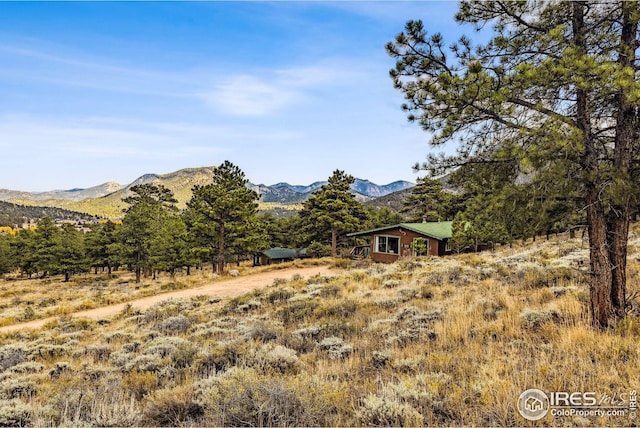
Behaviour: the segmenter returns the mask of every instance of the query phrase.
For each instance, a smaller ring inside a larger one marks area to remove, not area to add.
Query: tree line
[[[246,186],[248,181],[240,168],[226,161],[215,170],[211,184],[194,186],[192,197],[184,210],[177,210],[175,197],[170,190],[159,184],[144,184],[131,187],[132,194],[123,199],[127,205],[121,222],[106,221],[92,224],[87,231],[80,231],[71,224],[56,225],[50,217],[41,218],[35,229],[20,230],[16,235],[0,235],[0,274],[17,271],[27,276],[64,275],[67,282],[73,274],[90,271],[110,273],[124,267],[135,273],[137,283],[143,277],[166,271],[172,276],[179,270],[189,271],[209,263],[215,272],[223,273],[226,265],[250,259],[253,254],[271,247],[305,248],[310,256],[346,255],[354,243],[344,238],[347,233],[365,229],[372,229],[404,222],[441,221],[453,219],[454,235],[450,245],[455,252],[468,251],[535,237],[538,233],[562,232],[585,221],[576,205],[547,195],[536,199],[534,183],[516,184],[510,178],[511,170],[505,167],[502,175],[479,165],[461,168],[446,178],[447,186],[456,190],[446,190],[442,180],[425,177],[419,179],[397,214],[386,208],[365,208],[349,190],[355,178],[337,169],[324,185],[307,200],[298,214],[284,218],[258,212],[258,195]]]
[[[248,259],[255,253],[271,247],[307,248],[307,253],[312,256],[336,255],[349,245],[343,235],[363,227],[376,227],[403,219],[389,210],[366,209],[348,189],[355,179],[342,171],[336,170],[325,185],[312,195],[297,215],[281,218],[258,212],[258,194],[246,186],[248,182],[240,168],[230,162],[226,161],[215,169],[211,184],[194,186],[192,196],[184,210],[178,210],[175,197],[170,190],[161,185],[151,183],[133,186],[130,195],[122,200],[127,203],[121,222],[106,221],[91,224],[88,231],[81,231],[71,224],[56,225],[50,217],[41,218],[34,229],[20,230],[15,236],[8,234],[0,235],[0,274],[18,271],[27,276],[64,275],[67,282],[73,274],[91,271],[111,273],[115,269],[126,268],[135,273],[137,283],[142,277],[164,272],[174,275],[180,269],[190,273],[190,269],[210,263],[216,272],[223,273],[226,265]]]

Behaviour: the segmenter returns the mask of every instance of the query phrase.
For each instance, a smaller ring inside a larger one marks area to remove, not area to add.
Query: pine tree
[[[175,206],[176,200],[171,191],[162,185],[146,184],[133,186],[131,190],[134,194],[123,199],[129,206],[126,210],[119,230],[120,240],[119,248],[123,261],[129,265],[136,273],[136,284],[141,281],[142,272],[150,272],[153,268],[151,256],[151,248],[162,226],[170,214],[177,211]]]
[[[463,251],[473,250],[477,250],[477,234],[472,223],[470,223],[463,212],[457,213],[452,222],[452,237],[449,242],[449,244],[453,251],[459,253]]]
[[[155,269],[169,272],[173,278],[177,269],[179,269],[191,263],[187,230],[184,220],[179,215],[171,213],[165,217],[150,245],[150,261]]]
[[[61,234],[59,229],[50,217],[44,217],[38,221],[34,236],[35,248],[34,246],[35,266],[36,270],[41,273],[43,277],[57,272],[58,268],[58,249],[61,244]]]
[[[464,201],[464,218],[473,232],[473,249],[493,247],[497,244],[507,243],[520,236],[520,228],[523,222],[528,223],[524,218],[532,213],[525,204],[528,186],[519,185],[515,183],[517,171],[513,163],[505,162],[493,165],[480,163],[466,165],[461,167],[449,176],[450,183],[459,187],[461,192],[460,199]]]
[[[368,220],[365,225],[366,229],[374,229],[387,226],[401,223],[405,220],[402,215],[394,212],[388,207],[377,208],[367,208],[367,212]]]
[[[117,244],[119,237],[118,233],[119,225],[110,221],[103,223],[98,223],[91,226],[89,231],[85,235],[85,248],[90,266],[95,269],[97,274],[98,268],[107,268],[110,275],[113,268],[117,267],[120,263],[117,248]]]
[[[30,229],[24,229],[19,231],[14,239],[10,243],[11,252],[16,265],[21,270],[21,274],[30,277],[37,272],[36,237],[36,232]]]
[[[356,182],[354,178],[343,171],[335,170],[326,184],[312,194],[305,203],[300,215],[305,220],[307,228],[320,238],[325,234],[329,234],[331,238],[331,253],[334,258],[337,254],[337,245],[338,235],[355,231],[367,218],[367,214],[362,203],[356,200],[354,194],[350,192],[350,185]]]
[[[403,201],[403,206],[401,213],[408,215],[410,222],[420,222],[425,221],[429,222],[438,221],[444,221],[449,219],[450,209],[451,195],[445,192],[441,180],[427,177],[422,177],[417,179],[416,186],[412,187],[410,195]]]
[[[309,242],[303,230],[303,221],[299,215],[293,215],[282,217],[276,217],[270,213],[262,213],[258,216],[266,235],[266,240],[265,247],[276,247],[299,248],[306,246]]]
[[[547,171],[560,172],[549,186],[559,183],[577,193],[585,210],[590,242],[590,303],[594,327],[606,328],[625,315],[627,244],[632,195],[636,192],[639,141],[637,132],[640,83],[636,74],[639,10],[638,2],[618,1],[597,3],[585,1],[551,2],[464,1],[455,19],[493,30],[493,39],[474,48],[470,39],[464,37],[447,49],[442,36],[437,34],[428,37],[421,21],[411,21],[386,49],[397,61],[391,74],[395,87],[404,93],[406,102],[403,107],[410,120],[418,121],[424,130],[434,133],[431,143],[437,146],[449,141],[456,141],[458,153],[451,156],[430,156],[423,167],[436,174],[465,164],[514,162],[520,173],[541,177]]]
[[[10,241],[14,238],[10,235],[0,234],[0,275],[11,272],[15,267],[16,263],[12,256]]]
[[[56,262],[52,273],[64,274],[65,278],[65,282],[69,282],[71,275],[76,273],[86,271],[88,265],[85,252],[83,237],[82,233],[77,230],[72,224],[66,223],[62,225],[60,232],[60,240],[55,250]]]
[[[257,206],[258,194],[247,187],[248,181],[240,168],[227,160],[214,171],[213,183],[206,185],[196,185],[193,189],[193,196],[187,205],[189,213],[191,227],[196,235],[203,239],[218,273],[223,273],[226,261],[232,256],[257,250],[250,242],[260,241],[262,232],[256,225]]]

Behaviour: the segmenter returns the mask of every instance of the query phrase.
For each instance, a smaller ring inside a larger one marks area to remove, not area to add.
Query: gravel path
[[[130,301],[69,314],[68,316],[88,318],[96,320],[103,319],[115,315],[124,309],[127,304],[133,308],[143,310],[151,307],[164,300],[175,298],[187,298],[202,295],[227,298],[239,296],[255,289],[264,287],[273,284],[275,279],[292,279],[296,274],[304,278],[316,275],[328,275],[336,272],[328,266],[312,266],[314,267],[292,268],[265,272],[224,280],[198,287],[160,294]],[[6,333],[24,329],[35,329],[40,328],[46,324],[59,318],[59,315],[32,321],[0,327],[0,333]]]

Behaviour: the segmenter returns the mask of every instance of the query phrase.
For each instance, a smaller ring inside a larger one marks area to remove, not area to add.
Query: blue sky
[[[400,109],[403,96],[393,88],[388,73],[394,62],[383,50],[409,19],[422,19],[429,33],[442,32],[449,43],[473,29],[456,25],[453,19],[458,4],[450,1],[230,2],[0,2],[0,188],[33,191],[87,187],[113,180],[125,185],[144,173],[168,173],[182,168],[217,165],[228,159],[238,165],[253,183],[273,184],[284,180],[297,185],[326,179],[335,168],[382,185],[398,179],[416,181],[411,166],[426,156],[428,135],[408,122]]]

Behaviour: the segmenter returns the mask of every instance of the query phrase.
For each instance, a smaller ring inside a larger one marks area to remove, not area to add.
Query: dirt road
[[[339,272],[326,266],[313,266],[315,267],[293,268],[265,272],[223,280],[199,287],[160,294],[126,302],[68,314],[73,317],[82,317],[96,320],[106,318],[115,315],[124,309],[126,305],[142,310],[146,309],[164,300],[175,298],[187,298],[202,295],[222,297],[227,298],[239,296],[255,289],[264,287],[273,284],[275,279],[292,279],[296,274],[304,278],[316,275],[330,275]],[[0,334],[25,329],[37,329],[60,317],[55,316],[33,321],[0,327]]]

